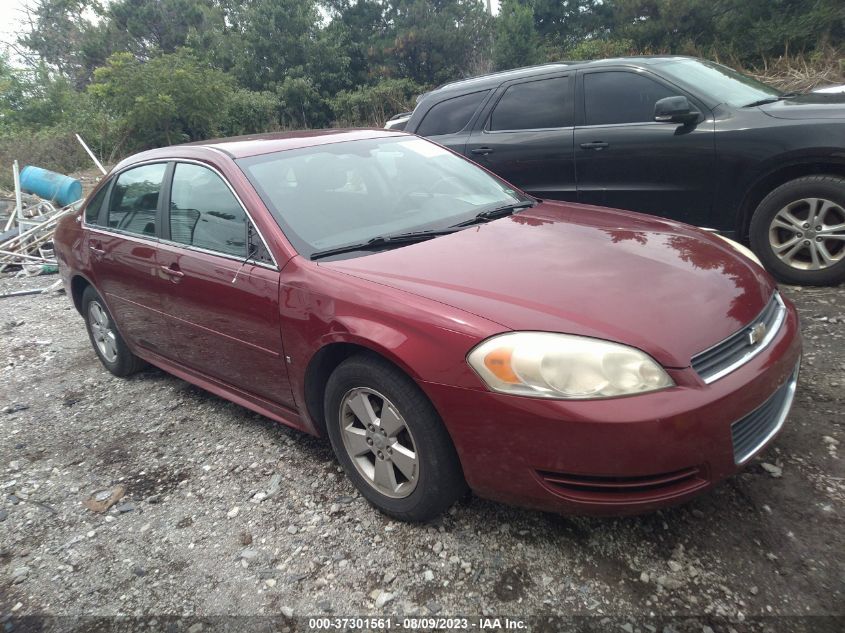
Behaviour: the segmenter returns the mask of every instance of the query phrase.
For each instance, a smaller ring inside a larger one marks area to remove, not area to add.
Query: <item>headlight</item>
[[[492,390],[510,394],[544,398],[571,399],[603,398],[647,392],[673,386],[673,382],[664,369],[649,356],[638,349],[597,339],[572,335],[536,332],[514,332],[495,336],[480,344],[469,353],[467,360],[470,365]]]
[[[764,267],[758,257],[748,248],[742,244],[726,237],[718,233],[712,233],[729,244],[732,248],[757,264],[761,267]]]

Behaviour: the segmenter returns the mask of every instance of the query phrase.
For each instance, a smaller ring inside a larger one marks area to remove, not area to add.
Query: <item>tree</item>
[[[419,84],[432,85],[478,73],[472,73],[489,53],[487,48],[492,27],[490,18],[479,0],[389,0],[385,14],[388,27],[386,35],[392,41],[385,47],[385,62],[394,77],[406,77]]]
[[[216,135],[226,116],[224,105],[233,89],[233,82],[227,75],[200,63],[189,49],[181,49],[178,53],[157,55],[148,61],[139,60],[127,52],[117,53],[110,57],[106,65],[96,70],[88,92],[106,111],[118,117],[124,140],[122,150],[129,151],[211,137]]]
[[[142,58],[148,58],[156,53],[175,53],[177,49],[186,45],[189,35],[223,27],[223,13],[208,0],[115,0],[107,6],[106,17],[109,22],[109,33],[119,43],[122,50],[126,50]]]
[[[84,85],[90,75],[84,60],[83,46],[94,25],[87,19],[86,14],[102,11],[97,0],[36,0],[33,4],[27,5],[26,10],[29,30],[18,37],[18,44],[23,47],[23,57],[31,68],[41,65],[71,80],[78,86]]]
[[[493,59],[496,69],[506,69],[535,64],[542,60],[541,40],[535,28],[534,11],[531,5],[517,0],[503,0],[500,6],[499,16],[496,22],[496,34],[493,52]]]

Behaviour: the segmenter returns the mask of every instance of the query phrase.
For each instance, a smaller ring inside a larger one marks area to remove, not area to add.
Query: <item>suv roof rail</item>
[[[432,92],[452,86],[479,79],[494,77],[498,75],[502,75],[535,68],[540,68],[548,66],[567,66],[576,63],[582,63],[584,62],[561,61],[553,61],[542,64],[538,64],[487,73],[448,82],[440,85],[430,91]]]

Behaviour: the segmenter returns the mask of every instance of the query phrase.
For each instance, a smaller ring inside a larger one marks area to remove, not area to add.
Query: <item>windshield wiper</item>
[[[523,201],[480,212],[472,218],[454,225],[452,227],[463,227],[489,221],[494,219],[511,215],[521,209],[533,207],[536,203],[533,201]]]
[[[443,235],[454,233],[460,229],[451,227],[446,229],[439,229],[410,232],[384,236],[377,236],[365,242],[345,245],[314,252],[310,256],[311,261],[339,254],[360,251],[383,248],[393,245],[400,245],[422,241]]]
[[[779,96],[773,96],[764,98],[745,105],[742,107],[753,107],[777,102],[786,99],[800,96],[805,93],[798,91],[791,91],[783,94]]]

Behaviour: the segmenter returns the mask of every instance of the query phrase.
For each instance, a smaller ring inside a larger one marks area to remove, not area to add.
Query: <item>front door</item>
[[[652,76],[632,70],[600,70],[581,73],[578,84],[580,109],[574,138],[579,202],[654,214],[707,227],[713,198],[714,131],[712,115],[694,125],[654,122],[654,104],[661,98],[679,95],[690,96]],[[699,110],[708,114],[699,104]]]
[[[234,387],[284,406],[294,406],[281,340],[279,301],[279,272],[243,208],[228,186],[217,173],[201,165],[179,162],[175,166],[163,229],[159,258],[169,280],[163,296],[163,309],[167,316],[175,349],[182,364]]]
[[[467,156],[511,183],[538,197],[559,200],[576,200],[575,164],[573,153],[573,102],[574,74],[562,75],[507,84],[500,90],[499,97],[483,124],[472,133],[464,151]]]
[[[106,191],[103,202],[99,198],[91,203],[102,205],[86,216],[86,251],[90,258],[95,286],[105,301],[122,336],[132,345],[146,348],[166,357],[172,357],[166,323],[161,312],[161,290],[166,287],[166,278],[161,271],[157,253],[158,244],[157,231],[161,210],[159,204],[168,163],[154,163],[133,168],[120,173]]]

